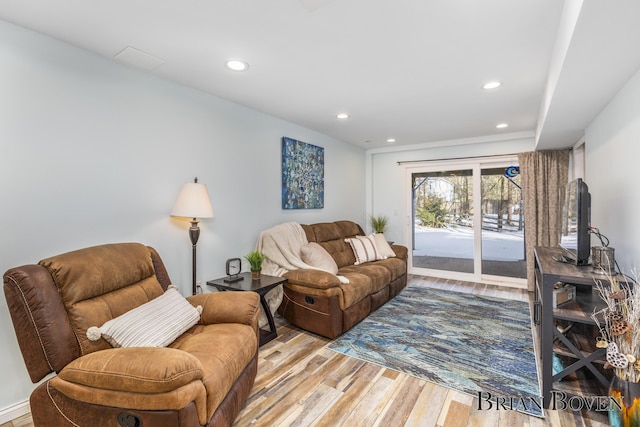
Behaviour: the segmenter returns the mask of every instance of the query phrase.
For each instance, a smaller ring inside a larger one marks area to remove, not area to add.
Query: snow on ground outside
[[[415,245],[414,256],[427,256],[465,258],[473,259],[473,229],[465,227],[447,228],[431,228],[415,225]],[[518,261],[524,259],[523,231],[517,232],[499,232],[483,230],[482,235],[482,242],[483,259],[495,261]]]

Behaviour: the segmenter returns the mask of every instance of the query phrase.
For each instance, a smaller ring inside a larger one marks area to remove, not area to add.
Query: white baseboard
[[[30,412],[30,405],[28,400],[24,401],[5,408],[0,409],[0,424],[3,424],[20,417]]]

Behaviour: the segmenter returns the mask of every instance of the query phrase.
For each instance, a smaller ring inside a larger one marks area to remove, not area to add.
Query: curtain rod
[[[423,160],[397,161],[397,165],[409,164],[414,163],[420,163],[440,161],[457,160],[480,159],[490,159],[501,156],[516,156],[520,153],[508,153],[506,154],[501,154],[493,156],[476,156],[460,157],[442,158]],[[573,148],[568,148],[569,152],[573,150]],[[539,150],[542,151],[548,151],[546,150]]]
[[[506,154],[502,154],[494,156],[476,156],[462,157],[442,158],[423,160],[397,161],[398,166],[399,165],[415,163],[419,163],[439,161],[457,160],[478,159],[489,159],[494,158],[500,156],[515,156],[519,153],[510,153]]]

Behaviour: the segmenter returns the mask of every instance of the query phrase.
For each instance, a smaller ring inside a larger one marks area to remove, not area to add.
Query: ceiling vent
[[[301,5],[306,8],[309,12],[313,12],[318,9],[333,2],[334,0],[298,0]]]
[[[115,59],[119,61],[127,64],[147,71],[151,71],[162,65],[165,61],[162,59],[150,54],[130,46],[128,46],[116,55],[115,54]]]

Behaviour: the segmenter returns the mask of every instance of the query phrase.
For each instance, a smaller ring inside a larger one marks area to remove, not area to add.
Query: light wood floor
[[[260,348],[258,373],[252,393],[235,422],[235,427],[254,426],[372,426],[467,427],[488,426],[507,427],[550,426],[557,427],[581,426],[606,427],[608,423],[605,413],[560,411],[545,411],[546,419],[540,419],[513,411],[479,410],[476,398],[403,374],[331,351],[325,348],[329,340],[291,326],[283,319],[277,318],[279,337]],[[412,277],[408,286],[420,285],[460,292],[466,292],[530,302],[530,295],[524,290],[422,277]],[[33,427],[31,416],[27,415],[0,427]]]

